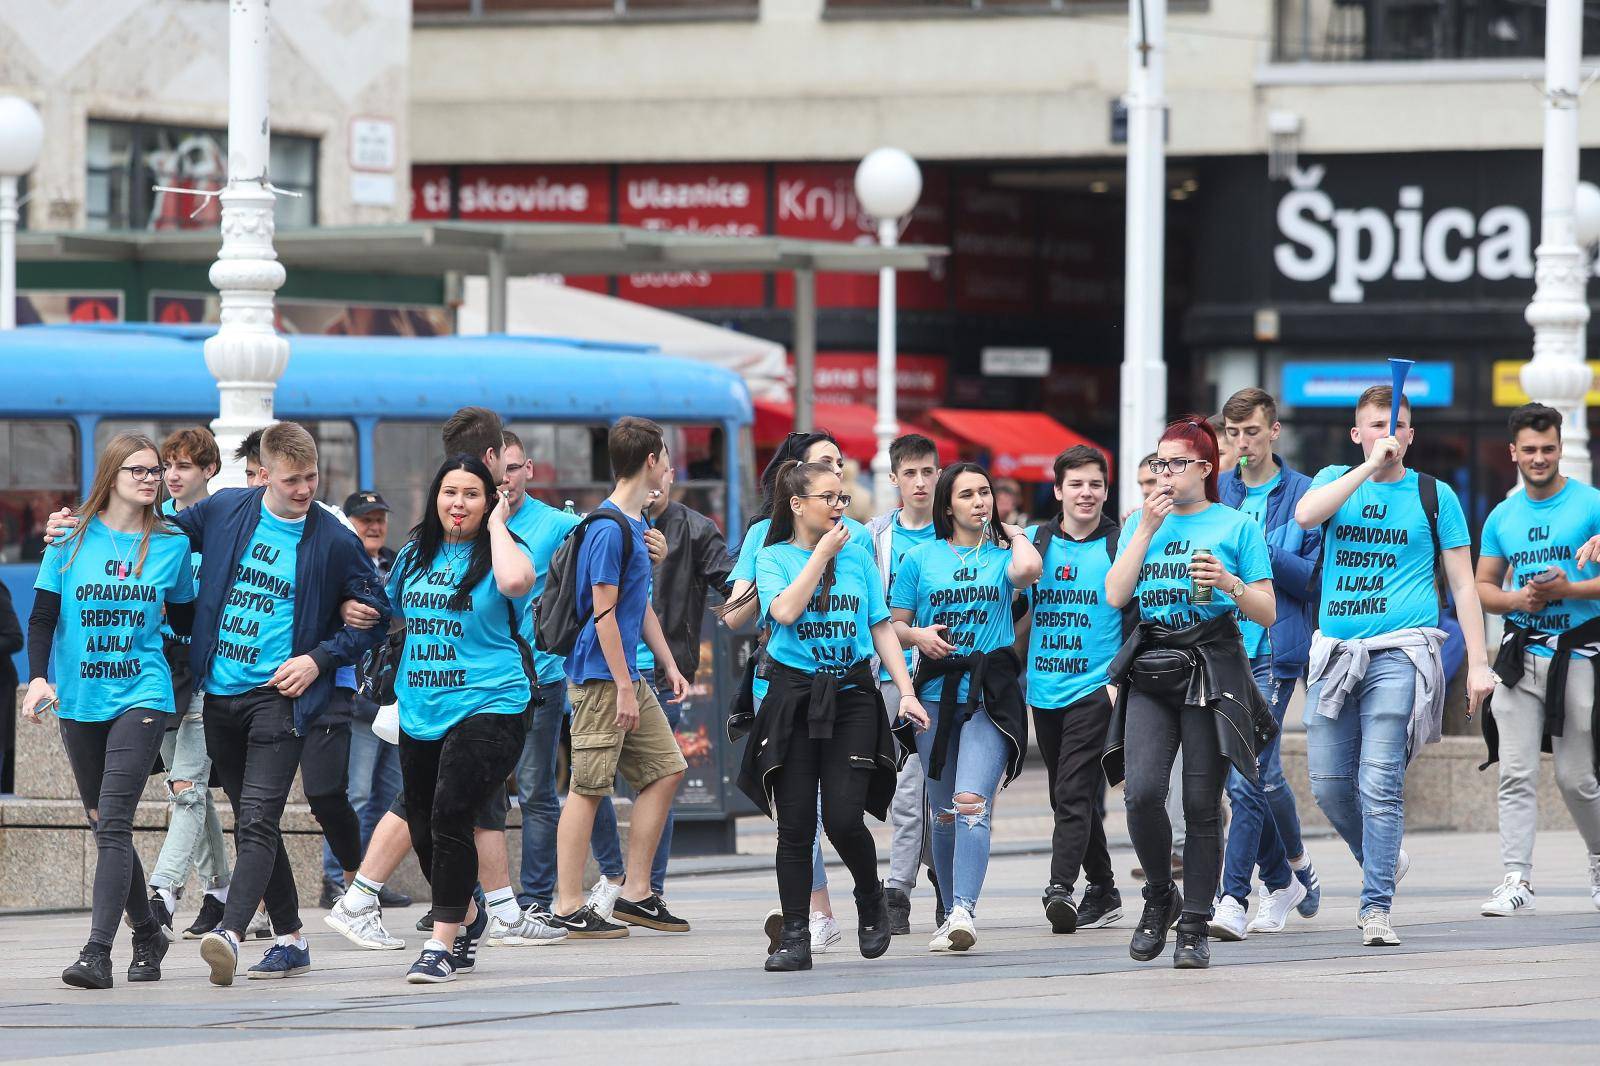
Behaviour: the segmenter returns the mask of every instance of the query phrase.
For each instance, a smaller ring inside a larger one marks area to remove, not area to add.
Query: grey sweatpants
[[[1537,820],[1537,794],[1544,715],[1544,698],[1552,658],[1526,653],[1524,675],[1514,688],[1497,686],[1491,704],[1500,739],[1500,770],[1498,800],[1502,860],[1506,870],[1530,881]],[[1591,718],[1596,684],[1590,659],[1574,658],[1567,669],[1564,734],[1552,739],[1556,781],[1563,798],[1590,854],[1600,854],[1600,783],[1596,776]]]
[[[918,756],[913,752],[898,775],[896,789],[890,810],[891,844],[889,875],[885,883],[887,888],[894,888],[910,894],[916,886],[920,867],[928,861],[929,847],[927,808],[923,768]],[[892,719],[898,714],[899,690],[892,682],[882,681],[880,687],[885,706]]]

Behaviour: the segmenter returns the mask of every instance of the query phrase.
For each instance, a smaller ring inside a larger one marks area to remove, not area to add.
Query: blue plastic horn
[[[1392,392],[1391,411],[1389,423],[1389,435],[1393,436],[1397,432],[1398,418],[1403,397],[1404,385],[1410,370],[1416,363],[1412,360],[1390,357],[1388,361],[1392,376]]]

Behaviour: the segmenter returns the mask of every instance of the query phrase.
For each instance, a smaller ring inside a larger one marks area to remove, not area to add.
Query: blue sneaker
[[[453,971],[462,974],[471,973],[475,967],[475,961],[478,944],[487,929],[489,916],[485,905],[479,902],[476,916],[471,924],[462,926],[454,940],[450,959]]]
[[[210,982],[215,985],[230,986],[233,982],[236,973],[238,961],[238,947],[235,941],[219,928],[205,934],[200,940],[200,955],[210,968]]]
[[[276,943],[268,949],[261,962],[249,968],[247,972],[247,979],[278,979],[300,975],[311,969],[311,960],[308,946],[304,948]]]
[[[1314,866],[1308,862],[1303,869],[1293,871],[1294,875],[1306,889],[1305,897],[1297,905],[1297,912],[1304,918],[1313,918],[1320,908],[1320,882]]]
[[[410,968],[406,976],[406,982],[413,984],[445,983],[454,979],[455,973],[451,952],[443,949],[430,946],[439,942],[430,940],[422,951],[418,959]]]

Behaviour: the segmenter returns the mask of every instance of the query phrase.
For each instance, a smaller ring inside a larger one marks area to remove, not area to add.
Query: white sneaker
[[[1399,946],[1401,942],[1390,923],[1389,913],[1383,911],[1373,910],[1363,914],[1361,924],[1363,946]]]
[[[1398,853],[1394,879],[1395,886],[1398,887],[1399,883],[1403,880],[1410,868],[1411,864],[1411,860],[1407,852],[1402,847]]]
[[[537,903],[531,903],[522,913],[517,921],[509,925],[491,917],[486,943],[496,947],[545,946],[561,942],[567,938],[568,933],[566,929],[549,921],[550,914]]]
[[[271,939],[274,935],[270,921],[265,911],[257,911],[250,920],[247,926],[244,939]]]
[[[1591,899],[1596,909],[1600,911],[1600,854],[1590,854],[1589,859],[1589,875]]]
[[[812,914],[809,921],[809,928],[812,954],[824,953],[841,940],[842,935],[834,917],[819,911]]]
[[[950,934],[950,922],[947,916],[944,923],[939,926],[929,944],[928,951],[933,952],[942,952],[950,950],[951,946]]]
[[[965,908],[959,906],[952,909],[948,917],[945,928],[949,951],[967,951],[976,944],[976,935],[973,917]]]
[[[1244,906],[1232,896],[1224,896],[1214,905],[1214,912],[1209,924],[1209,936],[1222,941],[1236,942],[1246,939],[1248,931],[1246,925],[1246,911]]]
[[[1483,903],[1480,909],[1483,916],[1510,916],[1521,913],[1531,914],[1536,911],[1536,901],[1534,892],[1529,884],[1516,873],[1508,873],[1504,880],[1494,891],[1491,897]]]
[[[374,906],[358,913],[347,908],[342,896],[323,919],[324,923],[357,946],[371,950],[392,950],[405,948],[405,941],[390,935],[382,923],[380,907]]]
[[[1248,927],[1249,933],[1275,933],[1284,931],[1289,916],[1305,897],[1307,890],[1297,878],[1291,876],[1289,886],[1279,890],[1267,890],[1263,887],[1255,915]]]
[[[603,875],[592,888],[585,904],[604,921],[611,922],[613,909],[622,889],[622,881],[611,882]]]

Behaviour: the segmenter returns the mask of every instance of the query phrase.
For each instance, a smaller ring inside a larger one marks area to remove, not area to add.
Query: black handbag
[[[1146,650],[1137,655],[1131,664],[1130,681],[1136,690],[1149,695],[1165,699],[1180,698],[1185,695],[1198,661],[1193,650],[1157,647]]]

